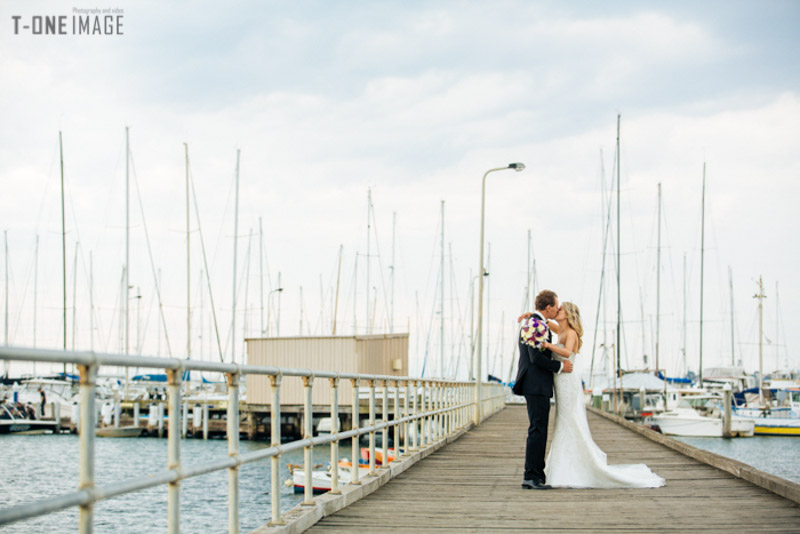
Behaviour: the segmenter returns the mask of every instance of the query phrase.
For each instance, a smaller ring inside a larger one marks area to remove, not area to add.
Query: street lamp
[[[477,330],[477,352],[475,372],[475,390],[474,423],[476,425],[480,423],[482,411],[481,400],[482,363],[481,359],[482,353],[482,323],[483,301],[483,293],[485,269],[484,266],[484,234],[485,212],[485,187],[487,177],[490,173],[509,169],[513,169],[518,172],[525,169],[524,163],[510,163],[509,166],[490,169],[483,175],[482,184],[481,208],[480,245],[479,272],[478,270],[479,284]]]

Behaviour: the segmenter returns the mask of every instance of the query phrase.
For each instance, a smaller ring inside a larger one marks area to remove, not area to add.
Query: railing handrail
[[[384,459],[388,458],[387,450],[388,430],[394,427],[396,451],[403,449],[404,453],[429,445],[472,422],[469,414],[477,401],[470,396],[475,382],[432,378],[323,371],[145,356],[4,346],[0,348],[0,360],[69,363],[80,366],[81,410],[79,419],[81,467],[79,487],[76,491],[0,510],[0,525],[44,515],[77,506],[81,507],[80,532],[91,532],[93,527],[93,505],[103,500],[165,484],[169,485],[168,512],[168,532],[179,532],[179,485],[182,480],[227,469],[229,473],[229,532],[238,533],[238,469],[241,465],[272,458],[272,489],[280,485],[279,459],[283,453],[305,449],[305,505],[312,501],[312,475],[311,448],[330,443],[333,474],[332,491],[338,491],[338,444],[341,440],[353,439],[352,483],[358,484],[359,437],[368,434],[370,438],[370,474],[375,474],[375,432],[383,431]],[[103,366],[140,367],[167,370],[169,379],[168,469],[160,472],[102,486],[94,486],[95,383],[98,369]],[[183,467],[180,461],[181,373],[188,370],[219,372],[227,375],[228,401],[228,457]],[[272,435],[270,447],[241,454],[238,447],[239,433],[239,376],[253,374],[270,376],[273,392],[270,414]],[[303,379],[305,392],[304,414],[306,423],[303,438],[285,444],[280,442],[280,388],[282,377],[298,377]],[[328,379],[331,384],[331,417],[336,419],[330,435],[313,437],[311,427],[313,378]],[[338,409],[339,380],[350,380],[353,385],[353,429],[339,432]],[[359,425],[360,409],[359,387],[362,381],[369,385],[369,424]],[[271,491],[272,523],[280,523],[280,492]],[[376,420],[375,393],[380,382],[383,399],[382,420]],[[503,395],[482,395],[481,406],[488,402],[495,407],[502,404]],[[394,417],[389,419],[388,401],[391,388],[394,392]],[[405,392],[401,416],[400,395],[401,387]],[[409,440],[410,425],[414,428],[415,436]],[[413,408],[408,405],[414,387]],[[425,421],[434,422],[426,430]],[[400,445],[401,431],[404,445]]]

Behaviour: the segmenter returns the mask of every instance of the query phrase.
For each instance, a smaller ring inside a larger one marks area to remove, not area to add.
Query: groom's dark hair
[[[537,296],[535,300],[535,308],[537,311],[541,311],[545,310],[548,306],[554,306],[557,298],[557,294],[551,290],[542,290]]]

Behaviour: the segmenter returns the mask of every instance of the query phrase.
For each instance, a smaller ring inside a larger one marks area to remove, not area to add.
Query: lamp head
[[[523,163],[519,162],[514,162],[516,163],[510,163],[507,167],[513,169],[518,172],[522,171],[525,169],[525,165]]]

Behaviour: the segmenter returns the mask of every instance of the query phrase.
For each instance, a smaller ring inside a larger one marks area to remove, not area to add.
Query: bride
[[[546,480],[550,486],[578,488],[646,488],[664,486],[665,480],[651,471],[645,464],[607,465],[607,455],[593,442],[587,420],[580,377],[578,373],[561,373],[554,375],[555,415],[553,435],[545,468]],[[575,355],[581,350],[583,330],[578,307],[571,302],[564,302],[555,319],[559,323],[549,322],[551,329],[558,334],[559,345],[544,342],[544,348],[551,350],[554,356],[560,360],[569,360],[574,364]]]

